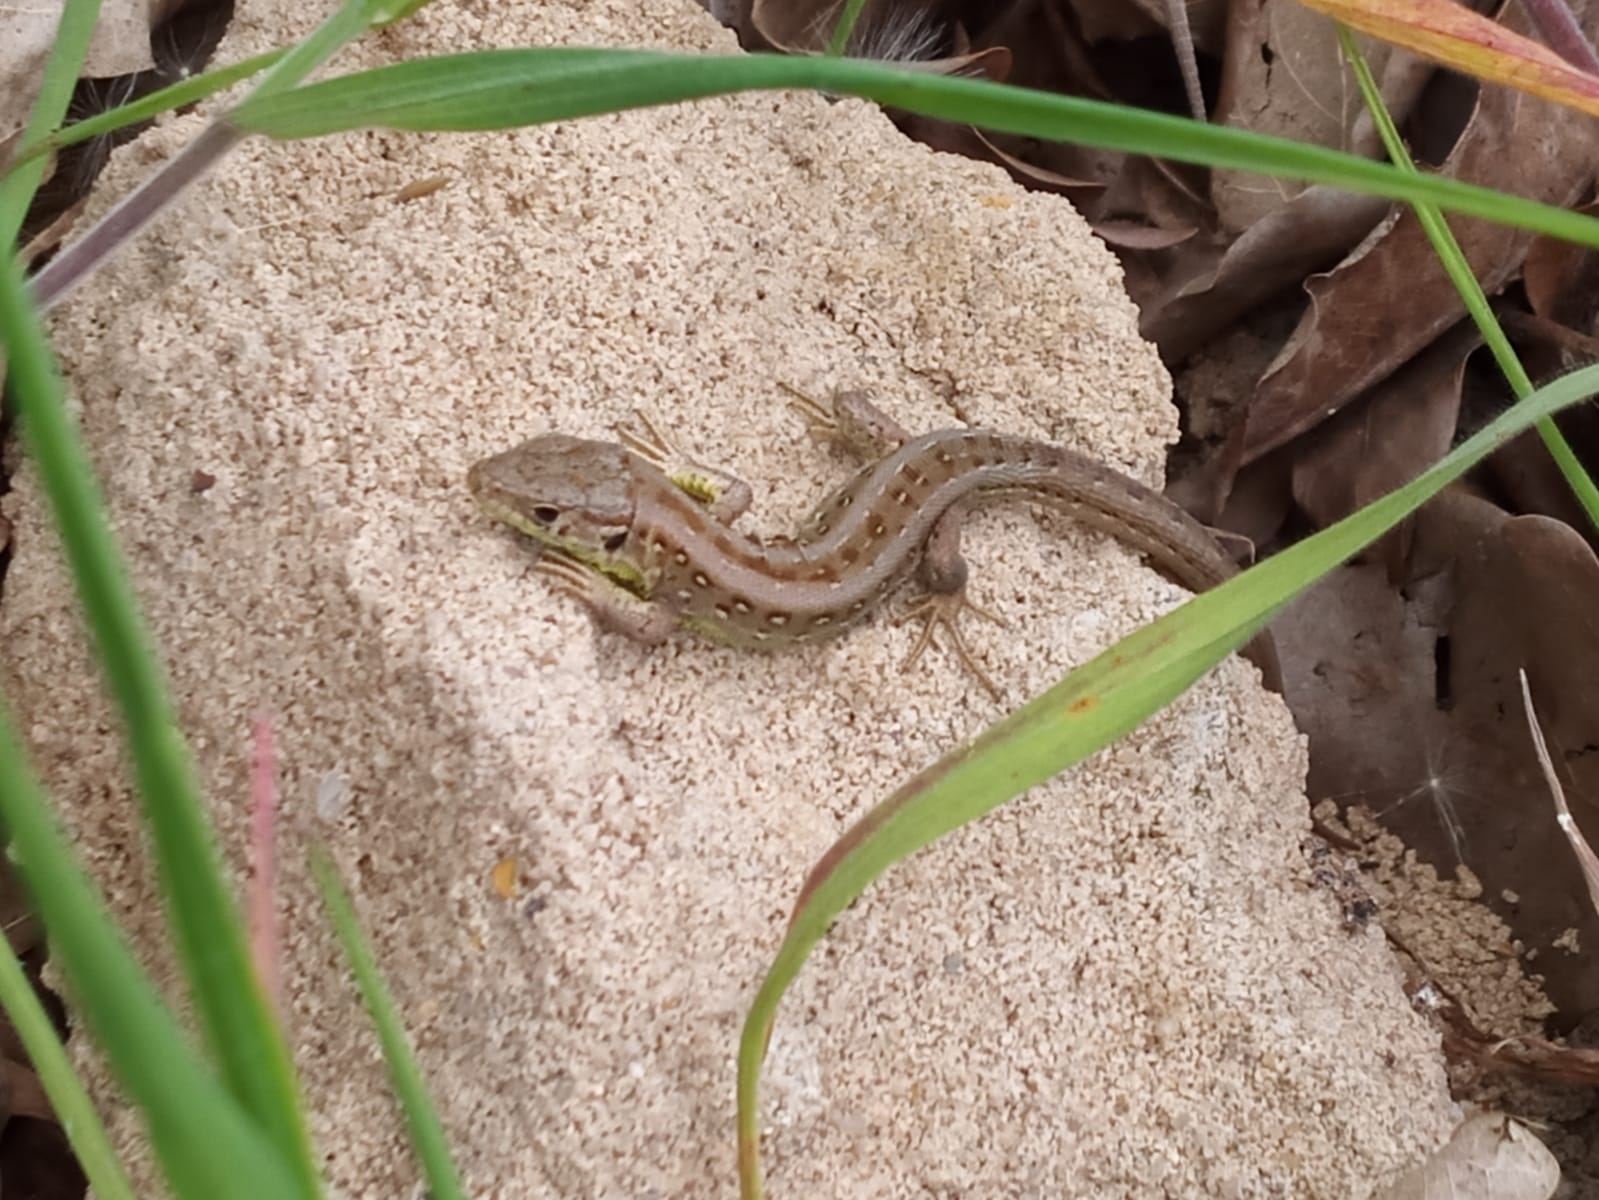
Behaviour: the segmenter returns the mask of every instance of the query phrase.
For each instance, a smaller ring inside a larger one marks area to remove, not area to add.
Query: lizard
[[[685,458],[642,415],[612,443],[547,432],[472,465],[467,487],[487,515],[538,541],[545,549],[536,570],[588,608],[602,627],[656,645],[681,627],[715,641],[751,648],[774,648],[832,638],[864,620],[913,572],[919,575],[928,595],[901,618],[920,617],[925,624],[904,665],[918,660],[937,628],[946,631],[959,659],[997,700],[1002,693],[968,650],[956,620],[965,609],[998,622],[966,597],[967,568],[959,548],[961,519],[977,501],[1009,497],[1045,502],[1133,547],[1166,576],[1196,592],[1210,589],[1237,573],[1238,567],[1205,526],[1160,493],[1088,456],[1045,442],[980,429],[952,428],[913,437],[858,391],[838,392],[830,410],[790,388],[813,436],[840,444],[871,460],[819,505],[793,537],[761,540],[732,527],[754,497],[748,483]],[[1282,690],[1275,652],[1267,633],[1247,647],[1272,690]]]

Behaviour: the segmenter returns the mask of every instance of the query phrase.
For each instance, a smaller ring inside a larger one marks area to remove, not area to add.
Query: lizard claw
[[[750,486],[731,473],[699,462],[682,453],[644,411],[635,408],[631,419],[614,427],[616,436],[625,448],[668,477],[674,486],[707,509],[719,521],[729,525],[750,506],[753,497]]]
[[[790,384],[779,380],[777,385],[791,395],[788,407],[802,419],[811,438],[820,443],[826,444],[842,441],[843,433],[832,411],[818,400]]]
[[[547,580],[555,591],[582,604],[601,628],[622,634],[643,644],[658,644],[668,637],[676,625],[676,614],[645,596],[633,593],[600,571],[557,551],[544,554],[534,566],[534,573]]]
[[[804,420],[808,432],[815,441],[840,447],[858,458],[869,461],[884,457],[908,442],[911,435],[890,416],[871,402],[866,393],[859,391],[841,391],[833,397],[830,405],[819,401],[789,384],[778,382],[793,398],[788,406]]]
[[[959,618],[963,611],[969,610],[980,617],[1001,626],[1009,624],[1002,617],[969,601],[963,590],[955,592],[936,592],[927,594],[909,608],[895,617],[894,624],[902,624],[918,618],[923,623],[916,640],[902,665],[902,671],[908,671],[914,667],[932,643],[936,629],[942,629],[947,633],[950,645],[961,664],[983,687],[996,702],[1003,702],[1003,692],[976,660],[960,631]]]
[[[533,573],[546,580],[559,593],[586,603],[592,600],[595,575],[593,570],[572,558],[557,552],[546,551],[532,566]]]
[[[643,410],[634,408],[630,420],[614,427],[617,438],[626,448],[667,474],[671,475],[681,457],[672,444]]]

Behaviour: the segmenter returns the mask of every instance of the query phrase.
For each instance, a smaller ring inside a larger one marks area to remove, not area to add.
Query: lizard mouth
[[[563,549],[568,549],[563,543],[569,541],[550,527],[540,523],[525,513],[517,506],[502,500],[487,490],[474,490],[474,497],[480,509],[493,520],[508,526],[544,544]]]
[[[593,570],[635,594],[647,596],[648,590],[642,572],[621,555],[605,547],[564,533],[530,516],[519,506],[502,500],[487,490],[475,493],[477,505],[490,518],[533,539],[547,549]]]

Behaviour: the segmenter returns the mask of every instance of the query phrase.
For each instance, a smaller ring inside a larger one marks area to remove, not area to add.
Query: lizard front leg
[[[621,586],[597,571],[558,552],[546,551],[534,566],[534,572],[550,581],[555,590],[580,602],[589,610],[595,622],[603,629],[622,634],[641,644],[653,646],[665,642],[678,624],[678,614],[659,601],[644,598]]]
[[[701,463],[682,453],[643,412],[635,411],[632,421],[615,427],[618,438],[627,449],[661,471],[680,490],[704,506],[710,515],[719,522],[730,525],[749,508],[753,500],[753,491],[748,483],[733,473]]]

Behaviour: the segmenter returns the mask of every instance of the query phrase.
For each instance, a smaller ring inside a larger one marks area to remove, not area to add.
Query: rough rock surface
[[[332,1179],[344,1198],[409,1196],[415,1178],[372,1037],[302,868],[311,839],[332,845],[398,997],[475,1196],[733,1196],[733,1061],[739,1025],[807,867],[875,799],[1001,714],[938,653],[915,675],[897,671],[913,632],[882,619],[826,646],[766,657],[684,641],[651,651],[596,632],[580,609],[528,575],[529,548],[476,513],[461,484],[472,460],[549,427],[596,435],[641,405],[690,446],[759,483],[752,529],[787,531],[847,466],[807,443],[778,386],[868,386],[913,429],[972,421],[1084,448],[1153,482],[1174,426],[1164,371],[1138,338],[1113,260],[1062,201],[1024,194],[996,171],[909,145],[864,103],[766,93],[498,135],[427,137],[371,132],[297,145],[248,144],[53,321],[90,445],[233,863],[243,863],[251,718],[272,713],[282,757],[286,1009]],[[764,1093],[768,1179],[773,1196],[1357,1196],[1443,1141],[1453,1119],[1433,1038],[1407,1008],[1379,933],[1348,934],[1306,865],[1302,748],[1280,704],[1235,660],[1117,747],[895,870],[842,919],[782,1009]],[[18,534],[0,625],[5,689],[98,877],[157,971],[171,979],[119,746],[28,471],[7,504]],[[1116,543],[1018,505],[984,512],[968,528],[977,597],[1011,622],[971,630],[985,664],[1018,703],[1182,596]],[[626,43],[729,52],[731,39],[688,3],[499,6],[442,1],[341,59],[340,68],[501,43]],[[304,5],[246,10],[221,53],[240,58],[303,31]],[[107,189],[122,190],[200,128],[185,117],[118,154]],[[448,185],[406,202],[401,189],[437,175]]]

